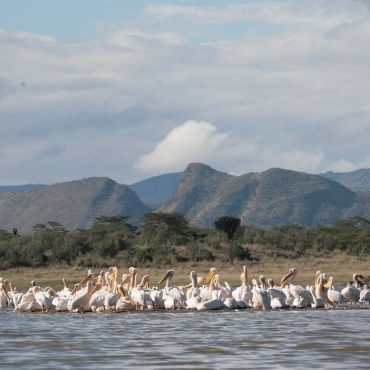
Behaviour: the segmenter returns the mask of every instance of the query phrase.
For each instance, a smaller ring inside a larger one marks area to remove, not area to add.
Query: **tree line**
[[[105,267],[113,265],[150,265],[154,266],[171,265],[181,262],[218,261],[257,260],[261,254],[277,257],[295,258],[303,256],[307,253],[324,253],[336,250],[353,255],[370,255],[370,221],[357,216],[349,220],[341,220],[332,225],[327,226],[319,225],[308,228],[298,225],[284,225],[267,229],[249,225],[241,225],[239,218],[228,216],[221,217],[215,221],[214,227],[208,228],[195,227],[188,222],[184,216],[178,213],[167,213],[159,212],[146,214],[139,226],[132,225],[127,216],[100,216],[95,218],[90,228],[68,231],[61,223],[50,221],[45,224],[34,225],[32,234],[19,235],[16,228],[11,232],[0,230],[0,269],[24,266],[37,267],[58,264],[62,264],[90,267]]]

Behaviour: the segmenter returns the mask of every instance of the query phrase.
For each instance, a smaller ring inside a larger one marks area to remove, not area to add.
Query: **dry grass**
[[[294,267],[298,269],[298,276],[297,281],[302,284],[312,283],[316,270],[324,271],[329,275],[333,275],[336,283],[340,285],[351,279],[354,272],[358,272],[367,276],[370,275],[370,256],[364,257],[349,256],[341,253],[332,253],[327,255],[315,256],[308,256],[292,260],[281,258],[262,257],[259,262],[247,262],[249,280],[250,279],[264,273],[265,277],[272,278],[278,283],[283,275],[285,275],[290,268]],[[29,286],[31,280],[35,280],[37,284],[44,287],[49,286],[59,289],[62,285],[61,277],[65,277],[68,283],[76,283],[86,276],[87,272],[86,268],[52,266],[51,267],[34,269],[30,268],[24,268],[12,269],[0,271],[0,276],[11,280],[13,284],[18,290],[22,290]],[[200,263],[183,263],[167,267],[174,269],[176,274],[173,283],[178,284],[189,283],[189,274],[192,269],[198,271],[198,276],[205,275],[213,265],[218,269],[221,281],[227,280],[232,286],[239,285],[239,277],[244,263],[237,261],[234,265],[224,262],[207,263],[204,262]],[[167,268],[142,267],[138,266],[138,270],[139,278],[145,274],[149,274],[151,281],[151,285],[156,285],[167,269]],[[120,274],[127,272],[128,266],[122,266],[119,270]],[[98,268],[93,271],[98,272]]]

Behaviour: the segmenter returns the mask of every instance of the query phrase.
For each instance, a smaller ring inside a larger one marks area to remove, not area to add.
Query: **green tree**
[[[182,214],[178,213],[167,213],[160,212],[156,213],[149,213],[144,216],[141,225],[141,238],[144,243],[152,243],[159,245],[172,243],[173,244],[179,244],[188,242],[191,232],[190,227],[188,222]]]
[[[218,218],[214,223],[215,228],[219,231],[223,232],[226,234],[229,241],[233,240],[234,237],[239,228],[241,223],[241,219],[231,216],[225,216]]]
[[[224,216],[217,219],[214,223],[214,225],[217,230],[226,234],[228,241],[226,248],[226,253],[232,265],[234,261],[238,254],[239,246],[233,242],[234,237],[239,228],[241,223],[241,219],[231,216]]]

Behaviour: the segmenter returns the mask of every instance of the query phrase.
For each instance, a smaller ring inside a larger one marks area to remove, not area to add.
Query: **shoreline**
[[[370,275],[370,256],[352,256],[336,252],[315,256],[311,255],[294,259],[264,257],[259,261],[236,261],[233,265],[229,262],[220,262],[222,261],[192,263],[188,262],[180,263],[170,266],[137,266],[139,276],[150,275],[150,286],[156,286],[161,278],[168,269],[173,269],[175,273],[173,284],[177,285],[188,284],[190,271],[195,270],[199,276],[206,276],[212,266],[217,268],[222,285],[226,280],[233,288],[240,285],[240,275],[243,265],[247,266],[248,282],[262,274],[268,278],[272,278],[278,286],[282,277],[292,267],[297,268],[298,272],[296,283],[303,285],[312,284],[317,270],[324,272],[329,276],[334,276],[334,286],[343,286],[352,279],[353,273],[360,273],[366,277]],[[35,280],[37,285],[44,287],[49,286],[57,289],[63,286],[62,280],[64,276],[69,287],[82,280],[87,274],[88,267],[51,265],[53,266],[35,268],[27,267],[12,268],[0,271],[0,276],[10,280],[19,292],[29,288],[31,280]],[[118,279],[128,270],[129,266],[117,264],[118,270]],[[108,268],[91,268],[95,274]]]

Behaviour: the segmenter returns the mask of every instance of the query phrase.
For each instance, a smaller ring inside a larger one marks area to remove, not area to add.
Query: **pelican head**
[[[198,279],[196,271],[191,271],[190,274],[190,278],[191,282],[190,287],[197,288],[198,286]]]
[[[354,274],[353,275],[353,280],[357,285],[358,286],[362,286],[367,284],[365,283],[363,275],[356,273]]]
[[[296,277],[298,272],[297,272],[296,268],[291,268],[287,274],[281,279],[281,286],[283,287],[291,280]]]
[[[333,278],[334,277],[330,276],[325,285],[326,288],[331,289],[333,288]]]
[[[37,292],[41,291],[41,288],[38,286],[32,286],[33,293],[37,293]]]
[[[217,269],[215,267],[211,267],[213,268],[210,268],[210,271],[204,280],[204,284],[206,285],[210,284],[212,280],[217,272]]]
[[[248,275],[247,274],[247,267],[245,264],[243,267],[243,271],[240,276],[240,279],[243,286],[247,284]]]
[[[122,275],[122,279],[121,284],[123,285],[128,283],[130,279],[130,274],[125,274],[125,273]]]
[[[168,284],[169,282],[174,276],[174,271],[172,270],[168,270],[166,273],[159,282],[158,284],[160,284],[158,285],[162,284],[165,280]]]
[[[266,289],[266,279],[264,275],[260,275],[259,277],[259,281],[261,285],[262,290],[263,289]]]
[[[142,278],[142,279],[139,285],[138,284],[138,288],[142,289],[144,288],[148,288],[149,286],[149,275],[144,275]]]
[[[258,288],[258,284],[256,279],[253,278],[252,281],[252,286],[256,288]]]
[[[273,288],[275,285],[274,280],[270,278],[267,280],[267,281],[270,288]]]

